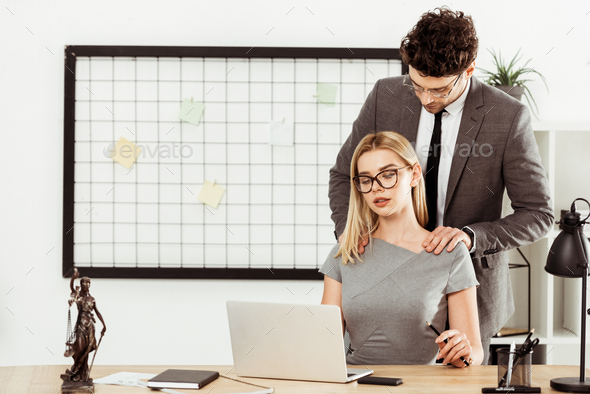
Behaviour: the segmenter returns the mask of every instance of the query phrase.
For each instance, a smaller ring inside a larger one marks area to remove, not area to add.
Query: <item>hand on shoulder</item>
[[[448,252],[452,252],[459,242],[464,242],[468,250],[472,248],[470,235],[457,228],[444,226],[439,226],[427,236],[422,245],[427,252],[433,252],[437,255],[441,253],[446,246]]]
[[[359,239],[358,244],[358,252],[361,254],[363,254],[365,250],[365,245],[366,247],[369,241],[368,237],[365,238],[363,238]],[[340,244],[342,243],[343,235],[342,233],[338,238],[338,243]]]

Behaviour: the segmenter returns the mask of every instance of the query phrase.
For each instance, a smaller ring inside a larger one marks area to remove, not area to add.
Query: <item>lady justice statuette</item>
[[[65,357],[73,357],[74,363],[61,377],[63,381],[62,388],[62,393],[93,392],[94,385],[90,375],[95,356],[103,336],[106,331],[106,326],[103,318],[97,308],[95,299],[91,296],[89,292],[91,282],[89,277],[81,277],[79,286],[74,287],[74,282],[79,276],[79,271],[75,267],[70,283],[71,294],[69,300],[68,321]],[[96,321],[92,312],[95,312],[103,327],[98,344],[95,335],[95,325]],[[71,308],[72,304],[76,304],[78,312],[76,322],[72,331],[71,316]],[[88,364],[90,353],[94,350],[94,354],[90,366]]]

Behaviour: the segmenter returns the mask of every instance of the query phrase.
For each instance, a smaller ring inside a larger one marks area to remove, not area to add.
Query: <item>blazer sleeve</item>
[[[481,257],[516,248],[537,241],[548,233],[553,225],[554,217],[549,186],[544,167],[542,166],[537,144],[533,133],[530,116],[528,109],[523,105],[517,113],[509,131],[502,162],[502,174],[508,195],[511,201],[512,213],[503,218],[490,222],[482,222],[468,225],[476,235],[476,249],[473,257]]]
[[[350,195],[350,168],[353,155],[358,143],[368,134],[375,131],[376,127],[376,112],[377,96],[379,85],[381,81],[377,81],[362,107],[358,116],[353,124],[351,133],[341,148],[337,157],[335,165],[330,169],[329,190],[328,194],[329,198],[329,202],[332,213],[331,217],[335,225],[336,237],[339,237],[343,232],[346,225]]]

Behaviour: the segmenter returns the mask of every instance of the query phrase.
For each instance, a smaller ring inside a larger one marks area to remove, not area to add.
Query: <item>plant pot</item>
[[[525,90],[526,89],[522,86],[511,86],[495,85],[495,87],[503,91],[516,99],[520,101]]]

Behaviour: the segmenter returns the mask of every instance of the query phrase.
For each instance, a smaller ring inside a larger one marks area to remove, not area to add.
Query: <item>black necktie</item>
[[[425,228],[430,231],[434,230],[436,228],[437,218],[437,200],[438,178],[441,147],[441,133],[442,113],[447,111],[443,109],[443,110],[435,115],[434,129],[430,144],[425,176],[426,190],[426,196],[429,220]]]

